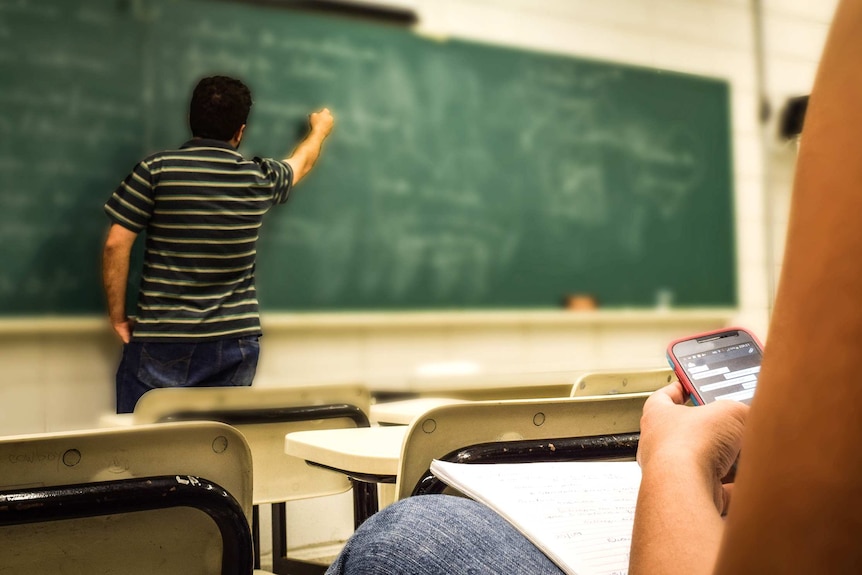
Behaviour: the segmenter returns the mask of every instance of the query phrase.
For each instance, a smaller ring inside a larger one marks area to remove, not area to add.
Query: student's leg
[[[180,387],[189,385],[189,379],[192,374],[192,359],[198,344],[190,343],[162,343],[140,342],[134,340],[124,345],[122,360],[118,368],[116,384],[117,388],[117,413],[132,413],[137,402],[143,394],[152,389],[167,387]]]
[[[137,363],[139,356],[139,350],[130,349],[130,344],[124,344],[121,360],[118,366],[116,377],[116,409],[117,413],[131,413],[137,401],[145,390],[139,389],[137,380],[134,375],[137,369]]]
[[[170,387],[250,386],[255,375],[259,354],[258,337],[244,337],[198,343],[143,342],[133,341],[125,345],[116,378],[117,413],[131,413],[142,394],[152,389]]]
[[[225,382],[219,385],[240,386],[251,386],[255,375],[260,351],[258,337],[254,336],[222,341],[221,359],[223,364],[224,374],[220,378]]]
[[[206,387],[251,386],[255,375],[259,356],[259,348],[258,337],[249,337],[233,338],[196,344],[192,358],[185,386]]]
[[[209,387],[250,386],[255,375],[259,354],[259,348],[258,337],[252,337],[232,338],[195,344],[184,386],[193,387]]]
[[[559,575],[563,572],[504,519],[484,505],[465,498],[440,495],[426,495],[405,499],[385,508],[367,520],[350,539],[340,555],[329,569],[326,575],[496,575]]]

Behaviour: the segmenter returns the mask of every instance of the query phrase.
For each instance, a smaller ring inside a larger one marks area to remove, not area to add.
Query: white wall
[[[321,317],[317,326],[285,316],[267,318],[259,385],[300,385],[307,382],[340,380],[382,382],[389,386],[412,380],[418,365],[430,362],[467,362],[488,373],[587,369],[622,365],[660,366],[668,338],[730,322],[745,323],[765,338],[771,290],[769,276],[778,269],[794,156],[791,148],[776,144],[774,126],[767,126],[768,145],[764,146],[758,121],[758,80],[753,12],[749,0],[402,0],[399,4],[415,6],[421,17],[421,32],[718,77],[730,82],[732,99],[732,128],[740,306],[728,315],[677,316],[672,313],[547,318],[483,315],[468,318],[445,316],[359,318],[355,321]],[[95,426],[99,414],[112,408],[113,374],[119,351],[99,318],[55,325],[0,322],[0,435]],[[786,97],[808,93],[835,0],[764,0],[767,98],[777,110]]]
[[[780,275],[785,233],[787,227],[796,151],[796,142],[780,142],[776,137],[779,114],[788,98],[810,94],[817,66],[837,0],[820,0],[813,2],[806,0],[763,0],[765,69],[764,89],[775,112],[766,128],[766,188],[765,192],[768,220],[764,223],[768,229],[769,248],[774,256],[768,271],[776,283]]]

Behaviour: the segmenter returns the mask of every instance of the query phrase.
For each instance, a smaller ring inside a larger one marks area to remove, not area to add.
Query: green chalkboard
[[[259,249],[258,282],[262,307],[272,310],[367,310],[556,307],[566,293],[592,293],[603,306],[654,306],[658,292],[668,292],[677,306],[726,306],[736,304],[728,86],[720,80],[456,40],[436,41],[399,28],[284,9],[203,0],[93,1],[73,3],[0,0],[0,13],[10,30],[0,36],[0,73],[13,79],[13,90],[1,92],[0,163],[2,167],[0,309],[3,313],[86,312],[101,310],[97,246],[106,224],[100,205],[141,154],[181,144],[187,137],[187,100],[196,78],[218,72],[241,77],[252,87],[255,103],[241,150],[245,155],[281,156],[289,152],[304,129],[306,114],[324,105],[334,111],[338,124],[314,173],[296,189],[290,201],[267,215]]]
[[[96,311],[102,308],[99,273],[100,244],[106,225],[100,209],[110,191],[117,185],[123,166],[129,166],[142,151],[141,79],[136,71],[140,66],[140,26],[128,11],[118,10],[116,2],[102,1],[76,2],[47,2],[0,0],[0,125],[0,312],[7,314]]]

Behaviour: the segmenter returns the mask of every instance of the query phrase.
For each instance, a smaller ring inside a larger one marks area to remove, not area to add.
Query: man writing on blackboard
[[[193,91],[188,118],[193,138],[179,149],[157,153],[139,162],[106,203],[105,210],[112,222],[103,249],[103,280],[111,325],[125,345],[116,380],[118,413],[132,412],[139,397],[152,388],[187,386],[250,386],[257,366],[261,331],[254,279],[257,239],[262,217],[272,206],[286,202],[292,187],[305,177],[313,167],[335,120],[326,108],[309,115],[309,133],[285,160],[263,159],[246,160],[236,151],[243,137],[252,103],[250,90],[238,80],[222,76],[203,78]],[[126,315],[125,304],[131,250],[138,233],[147,230],[142,276],[135,320]]]

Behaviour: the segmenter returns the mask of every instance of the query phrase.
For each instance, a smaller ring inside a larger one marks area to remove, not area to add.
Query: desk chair
[[[323,469],[309,466],[302,460],[284,454],[284,436],[292,431],[354,427],[367,427],[370,399],[367,389],[358,385],[323,385],[287,388],[224,387],[204,388],[166,388],[149,391],[138,401],[133,414],[133,423],[156,423],[185,420],[214,420],[234,426],[244,435],[252,452],[254,474],[253,498],[254,508],[252,524],[255,552],[255,567],[260,567],[259,505],[272,504],[272,518],[273,572],[290,574],[323,573],[328,561],[303,561],[288,557],[286,527],[286,501],[340,494],[354,487],[354,504],[356,508],[366,508],[372,498],[376,503],[376,493],[372,486],[362,483],[354,485],[346,476]]]
[[[251,454],[243,436],[235,429],[219,423],[201,422],[20,436],[0,438],[0,558],[0,573],[36,573],[158,575],[252,574],[252,544],[249,526],[252,504]]]
[[[577,378],[571,389],[571,397],[617,394],[651,392],[656,390],[675,380],[676,376],[672,369],[666,368],[608,371],[596,371],[583,374]]]
[[[533,372],[489,375],[471,378],[439,378],[435,385],[444,395],[428,395],[421,393],[416,397],[397,400],[381,401],[371,406],[371,421],[382,425],[405,425],[411,423],[416,417],[429,409],[443,404],[470,401],[510,400],[521,399],[556,398],[573,395],[573,382],[579,378],[574,372]],[[596,395],[605,394],[596,392],[577,395]]]
[[[650,393],[628,394],[566,398],[475,402],[445,405],[430,410],[411,424],[402,445],[400,469],[396,479],[396,500],[423,492],[423,484],[431,478],[429,470],[431,460],[447,458],[462,462],[481,460],[488,461],[557,460],[565,458],[569,459],[635,457],[642,407]],[[451,457],[465,448],[470,448],[463,457]],[[515,450],[510,442],[517,442]],[[541,450],[542,460],[536,456]]]

